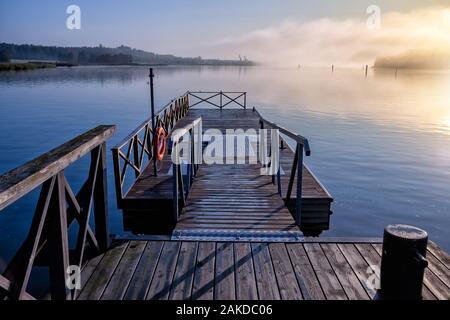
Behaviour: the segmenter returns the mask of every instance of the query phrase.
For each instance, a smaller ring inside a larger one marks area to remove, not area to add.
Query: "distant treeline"
[[[48,60],[62,62],[77,65],[102,64],[112,65],[135,64],[196,65],[225,65],[245,66],[254,65],[254,63],[246,59],[233,60],[203,59],[201,57],[189,58],[179,57],[172,55],[164,55],[131,48],[126,46],[122,46],[115,48],[104,47],[100,45],[97,47],[63,47],[32,45],[20,45],[4,43],[0,43],[0,62],[6,62],[12,59],[23,60]]]
[[[395,56],[381,57],[376,59],[374,66],[376,68],[387,68],[410,69],[450,69],[450,53],[446,52],[424,51],[412,51],[399,55]]]

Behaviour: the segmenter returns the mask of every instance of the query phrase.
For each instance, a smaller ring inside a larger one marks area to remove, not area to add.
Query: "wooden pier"
[[[207,93],[206,99],[199,93],[189,93],[173,102],[158,115],[158,125],[170,132],[185,128],[197,119],[201,119],[203,135],[213,129],[225,135],[228,130],[257,133],[262,128],[279,130],[300,147],[301,151],[294,151],[288,144],[285,137],[280,137],[280,172],[278,176],[261,175],[261,163],[249,163],[249,155],[242,159],[246,163],[230,164],[227,160],[239,160],[235,154],[239,146],[233,145],[234,154],[230,155],[225,149],[220,164],[201,164],[185,191],[186,199],[182,200],[180,216],[175,218],[166,213],[172,211],[174,199],[173,186],[173,169],[169,153],[164,158],[161,171],[155,176],[151,158],[146,167],[142,163],[142,154],[151,149],[151,144],[145,143],[150,131],[150,120],[143,124],[113,150],[116,166],[116,191],[119,207],[123,208],[125,229],[138,234],[173,234],[179,237],[197,231],[226,232],[238,234],[241,230],[250,231],[298,232],[302,231],[308,235],[317,235],[329,228],[332,198],[303,162],[303,148],[309,156],[309,145],[306,139],[265,119],[254,109],[247,109],[245,105],[246,97],[245,93]],[[137,177],[128,192],[124,192],[122,186],[127,168],[133,168]],[[247,146],[247,151],[255,156],[260,153],[257,141],[250,141]],[[237,103],[238,108],[232,108],[223,102],[223,96],[228,97],[228,103]],[[213,105],[213,108],[199,108],[200,103]],[[222,105],[212,102],[214,98],[221,100]],[[192,95],[200,101],[190,102]],[[267,137],[267,143],[270,148],[271,137]],[[301,170],[300,176],[296,170],[300,164]],[[297,185],[301,185],[301,192],[297,192]],[[302,201],[296,202],[298,195]],[[302,183],[297,183],[299,176]],[[245,101],[239,102],[239,97]],[[137,156],[131,157],[134,152]]]

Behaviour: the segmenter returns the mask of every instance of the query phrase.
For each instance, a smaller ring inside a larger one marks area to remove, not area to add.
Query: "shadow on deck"
[[[365,300],[376,299],[377,292],[372,286],[378,278],[372,269],[380,265],[382,245],[379,241],[338,240],[324,239],[320,242],[290,243],[209,242],[134,241],[118,243],[106,253],[90,261],[82,271],[82,289],[77,298],[83,300],[143,300],[147,299],[168,300],[259,300]],[[423,300],[450,299],[450,257],[430,241],[427,257],[430,263],[425,273],[423,292]]]

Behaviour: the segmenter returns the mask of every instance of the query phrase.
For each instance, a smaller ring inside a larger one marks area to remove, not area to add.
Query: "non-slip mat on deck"
[[[202,241],[247,242],[298,242],[303,240],[304,238],[301,232],[297,231],[256,231],[234,230],[175,230],[172,235],[172,241]]]

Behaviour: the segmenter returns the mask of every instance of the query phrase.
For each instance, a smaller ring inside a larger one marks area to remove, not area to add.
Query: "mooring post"
[[[149,76],[150,80],[150,85],[151,105],[151,113],[152,131],[152,135],[153,137],[152,142],[154,142],[156,137],[155,133],[156,129],[155,124],[155,119],[154,98],[154,84],[153,79],[154,77],[153,68],[150,68],[150,72]],[[155,143],[153,143],[153,158],[154,176],[157,176],[157,169],[156,164],[157,160],[156,155],[157,151],[157,147]]]
[[[415,227],[406,225],[390,225],[384,229],[384,236],[380,280],[380,299],[421,300],[424,274],[425,269],[428,265],[426,258],[428,235],[425,231]]]

